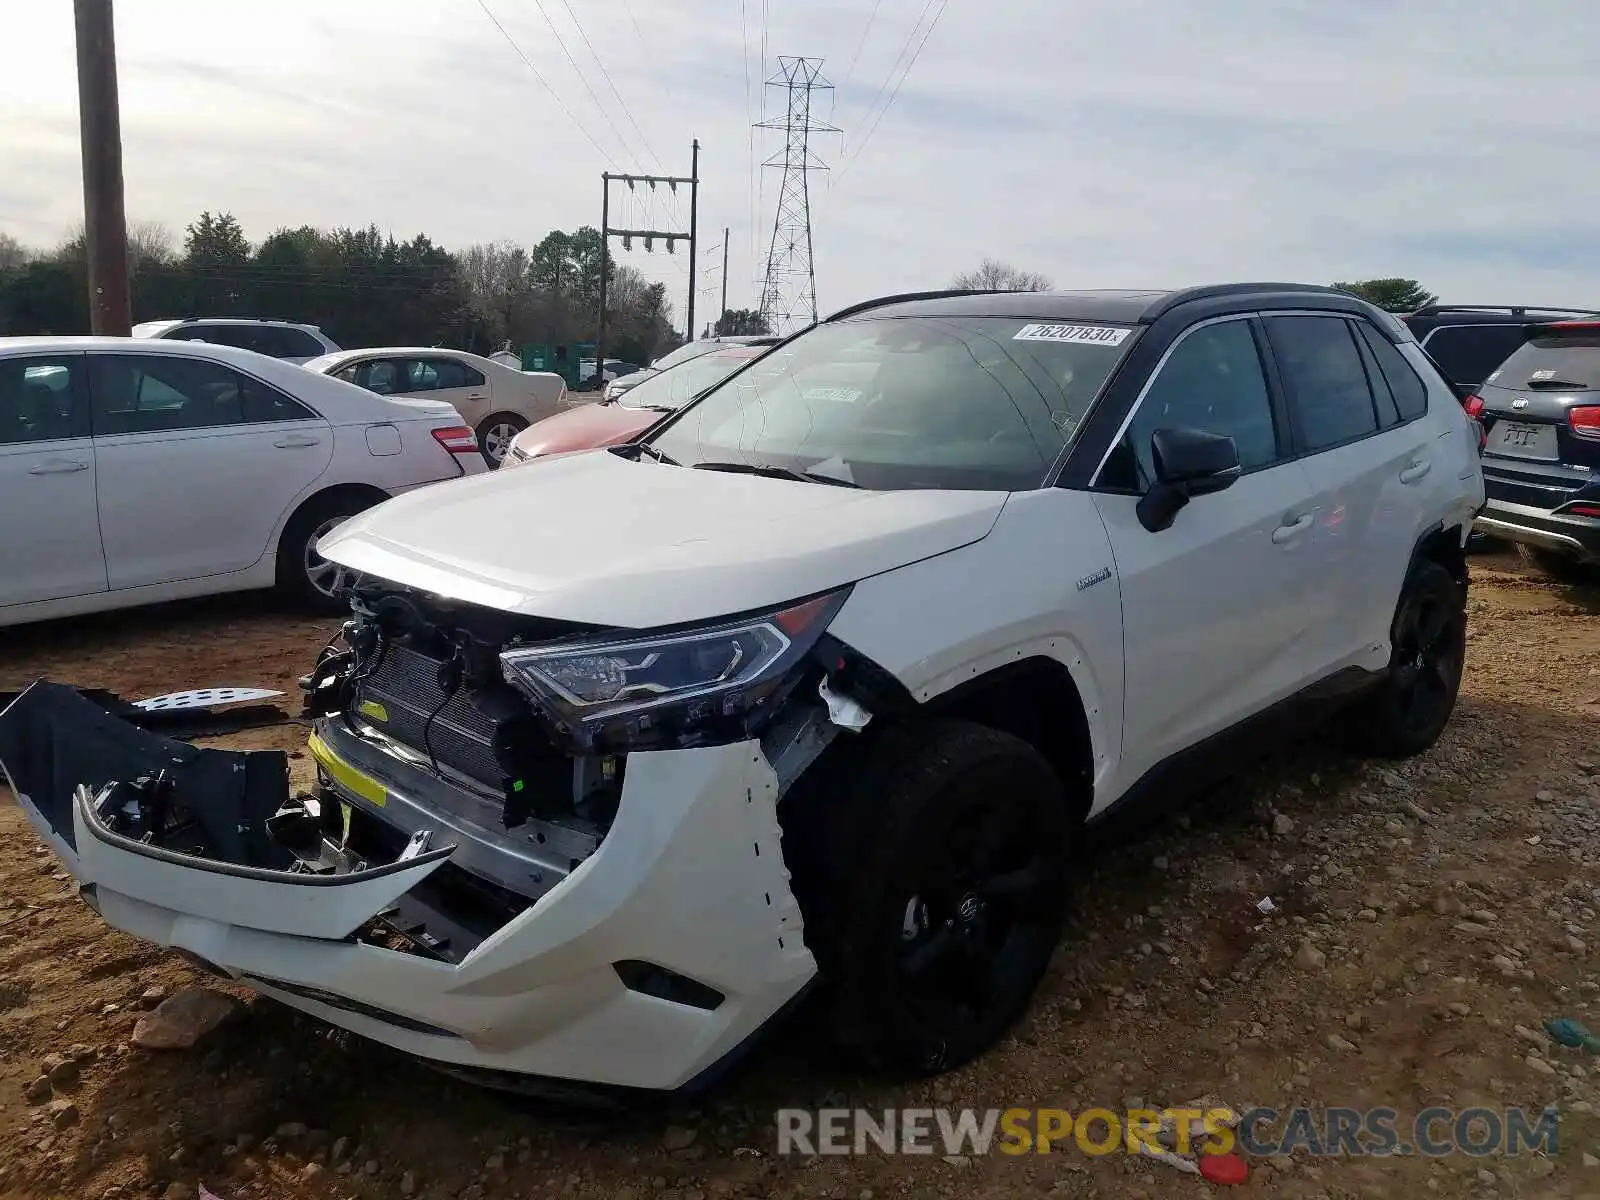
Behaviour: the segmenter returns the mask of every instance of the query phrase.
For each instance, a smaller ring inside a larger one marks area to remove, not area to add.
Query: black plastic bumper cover
[[[27,688],[0,713],[0,762],[17,792],[26,795],[59,838],[76,851],[73,791],[82,784],[95,792],[111,782],[128,782],[162,768],[171,776],[176,797],[204,796],[207,803],[193,807],[192,815],[218,859],[243,865],[271,868],[287,866],[293,855],[268,837],[266,820],[288,796],[288,760],[282,751],[239,752],[198,747],[142,729],[73,688],[41,680]]]

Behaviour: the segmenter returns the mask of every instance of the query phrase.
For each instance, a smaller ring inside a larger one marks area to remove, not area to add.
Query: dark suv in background
[[[1431,305],[1400,317],[1453,386],[1475,392],[1499,365],[1526,340],[1530,328],[1541,323],[1569,318],[1600,317],[1600,311],[1529,306]]]
[[[1478,418],[1487,431],[1482,463],[1488,501],[1475,526],[1479,532],[1516,543],[1525,559],[1563,582],[1600,582],[1600,388],[1600,316],[1529,325],[1526,338],[1464,403],[1468,413]]]

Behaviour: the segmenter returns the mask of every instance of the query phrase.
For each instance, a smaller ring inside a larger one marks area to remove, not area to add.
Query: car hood
[[[652,410],[632,408],[611,404],[587,403],[555,414],[537,422],[519,434],[513,443],[516,449],[532,457],[561,452],[607,446],[627,441],[666,415]]]
[[[507,611],[586,623],[641,628],[689,622],[781,604],[968,545],[987,536],[1007,500],[1007,493],[920,490],[875,492],[624,459],[603,450],[561,456],[406,493],[347,521],[319,542],[323,556],[359,572],[462,601]]]

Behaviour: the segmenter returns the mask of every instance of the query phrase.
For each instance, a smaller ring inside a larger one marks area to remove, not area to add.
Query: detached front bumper
[[[479,879],[508,871],[494,832],[431,805],[401,770],[381,779],[337,753],[343,721],[320,722],[317,751],[341,800],[391,828],[410,849],[390,861],[333,875],[249,864],[262,858],[250,828],[288,795],[281,754],[202,750],[134,728],[69,690],[38,683],[0,714],[0,764],[30,820],[80,882],[85,898],[117,929],[195,957],[253,988],[336,1026],[442,1065],[533,1090],[572,1084],[666,1092],[694,1090],[716,1078],[716,1069],[801,993],[816,973],[781,852],[777,779],[758,743],[630,755],[617,817],[596,850],[455,961],[361,941],[364,927],[455,870]],[[176,776],[185,804],[202,816],[213,799],[218,835],[241,838],[232,862],[152,847],[115,833],[97,809],[105,785],[166,767]]]

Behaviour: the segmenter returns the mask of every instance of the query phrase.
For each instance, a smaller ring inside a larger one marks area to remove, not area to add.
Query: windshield
[[[818,327],[767,354],[761,361],[709,393],[649,441],[658,452],[687,466],[709,461],[784,468],[840,478],[870,489],[1028,490],[1040,487],[1114,368],[1136,338],[1128,326],[1033,323],[1014,318],[902,318],[857,319]]]
[[[675,411],[695,396],[723,380],[750,361],[761,356],[768,347],[734,347],[699,356],[665,371],[653,375],[621,393],[613,401],[618,407]]]
[[[725,348],[725,344],[712,341],[691,341],[651,363],[653,369],[664,370],[721,348]]]

